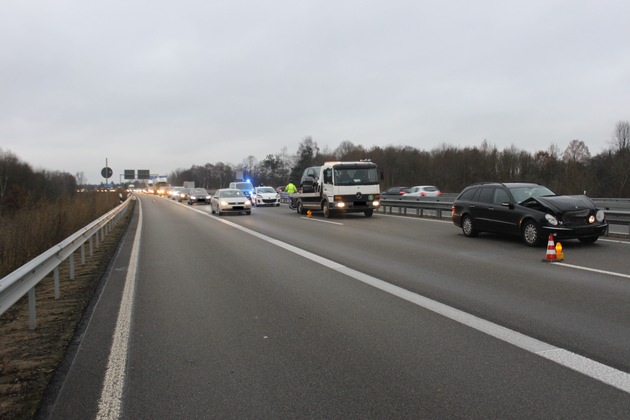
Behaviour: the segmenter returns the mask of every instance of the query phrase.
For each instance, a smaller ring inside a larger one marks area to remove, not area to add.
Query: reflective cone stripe
[[[548,243],[545,261],[556,261],[557,257],[553,236],[550,234],[548,239]]]

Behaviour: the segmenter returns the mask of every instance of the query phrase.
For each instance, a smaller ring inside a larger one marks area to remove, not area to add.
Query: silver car
[[[250,215],[252,205],[250,200],[248,199],[243,191],[238,189],[231,189],[220,189],[215,192],[211,199],[211,210],[213,214],[218,214],[219,216],[225,213],[239,213],[244,212],[245,214]]]

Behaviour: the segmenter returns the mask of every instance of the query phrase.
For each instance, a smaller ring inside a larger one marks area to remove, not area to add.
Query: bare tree
[[[588,160],[590,160],[591,156],[588,148],[584,142],[576,139],[575,139],[570,142],[569,146],[565,150],[563,156],[563,160],[568,163],[573,163],[575,162],[583,164],[587,163]]]
[[[618,121],[615,127],[612,142],[613,150],[617,152],[630,150],[630,123],[626,121]]]

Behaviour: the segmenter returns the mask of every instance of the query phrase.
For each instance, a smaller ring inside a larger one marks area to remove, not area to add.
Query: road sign
[[[111,178],[113,174],[113,172],[111,168],[109,167],[104,167],[101,172],[101,175],[105,178]]]

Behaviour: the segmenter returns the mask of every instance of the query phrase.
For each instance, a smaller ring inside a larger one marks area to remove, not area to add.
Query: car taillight
[[[421,193],[421,197],[422,195],[424,197],[426,194],[423,190]]]

